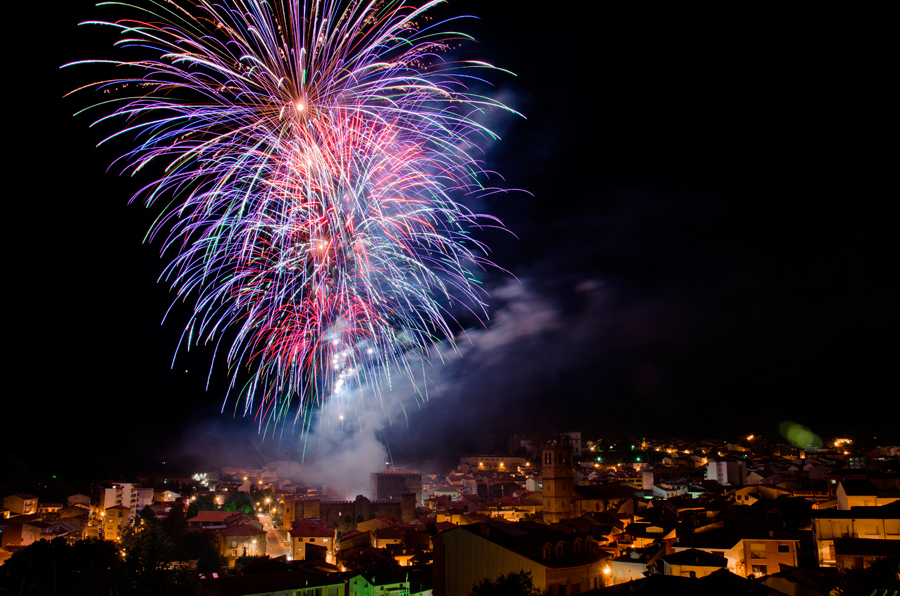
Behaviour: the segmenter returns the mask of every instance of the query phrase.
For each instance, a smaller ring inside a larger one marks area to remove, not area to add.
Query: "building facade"
[[[475,584],[484,579],[495,579],[501,575],[524,571],[531,572],[533,585],[551,596],[572,596],[605,586],[603,564],[606,555],[598,549],[587,535],[559,531],[547,526],[532,528],[518,524],[497,521],[467,525],[447,530],[434,537],[434,596],[467,596]]]
[[[284,498],[284,528],[290,528],[293,521],[308,518],[315,518],[335,526],[341,531],[356,530],[358,523],[377,517],[401,520],[409,523],[415,519],[417,502],[415,493],[402,493],[399,501],[372,501],[359,494],[354,501],[325,501],[318,498]]]
[[[402,493],[415,493],[417,504],[422,505],[422,472],[391,471],[375,472],[370,475],[372,500],[377,502],[390,501],[400,501]]]
[[[563,519],[571,517],[574,497],[574,469],[572,463],[572,447],[569,437],[565,436],[556,441],[550,441],[542,447],[541,464],[541,472],[543,484],[543,512],[544,520],[549,523],[556,523]]]

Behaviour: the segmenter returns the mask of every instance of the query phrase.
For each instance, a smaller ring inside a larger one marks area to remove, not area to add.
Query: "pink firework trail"
[[[458,300],[478,316],[485,316],[484,295],[474,276],[489,263],[487,248],[469,235],[471,228],[503,225],[488,216],[473,213],[453,197],[494,191],[481,185],[486,176],[474,154],[478,142],[495,136],[475,120],[486,109],[511,110],[495,100],[471,93],[468,86],[492,66],[481,62],[448,63],[442,59],[450,44],[468,36],[443,30],[447,23],[432,23],[428,14],[439,2],[413,8],[389,1],[268,2],[231,0],[231,5],[201,0],[195,3],[147,2],[147,8],[105,2],[136,14],[134,19],[89,23],[116,28],[123,51],[149,59],[77,61],[121,67],[129,75],[83,86],[113,97],[87,109],[107,111],[99,120],[125,122],[112,138],[133,139],[133,148],[120,159],[132,175],[154,160],[165,164],[162,175],[137,194],[149,207],[165,199],[167,206],[148,235],[164,237],[162,253],[174,255],[161,276],[194,306],[181,340],[187,345],[209,343],[226,352],[230,389],[263,426],[290,418],[308,420],[310,409],[329,400],[344,400],[340,408],[364,408],[347,397],[364,384],[381,403],[395,373],[413,377],[409,356],[428,354],[438,340],[454,341],[447,306]],[[247,380],[236,383],[239,369],[246,369]]]

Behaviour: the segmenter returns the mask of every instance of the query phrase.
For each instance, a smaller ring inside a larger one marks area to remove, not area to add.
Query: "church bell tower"
[[[569,437],[564,436],[559,439],[547,443],[542,448],[543,516],[546,523],[555,523],[572,517],[574,493],[574,473],[572,459],[572,446]]]

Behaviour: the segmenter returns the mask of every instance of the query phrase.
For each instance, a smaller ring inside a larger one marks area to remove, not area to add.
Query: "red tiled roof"
[[[236,524],[238,525],[229,526],[218,531],[218,533],[224,536],[254,536],[265,535],[266,531],[260,529],[248,524]]]
[[[193,522],[214,522],[225,523],[226,519],[236,514],[236,512],[230,511],[199,511],[196,517],[191,518],[187,520],[188,523]]]
[[[292,523],[292,527],[290,534],[294,537],[334,537],[334,529],[327,524],[318,520],[310,520],[299,520]]]
[[[401,539],[403,535],[403,531],[397,528],[383,528],[375,531],[376,537],[380,539]]]
[[[435,522],[435,529],[439,532],[451,529],[457,527],[457,525],[450,522]]]

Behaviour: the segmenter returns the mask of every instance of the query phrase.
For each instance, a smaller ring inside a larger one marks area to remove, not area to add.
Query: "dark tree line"
[[[82,540],[70,545],[65,540],[39,541],[13,554],[0,569],[0,595],[60,596],[64,595],[85,596],[148,596],[162,594],[177,596],[195,596],[202,593],[197,574],[186,570],[184,562],[197,559],[197,571],[204,574],[219,571],[223,563],[211,531],[189,531],[183,507],[174,506],[166,518],[157,521],[149,506],[142,511],[135,526],[128,528],[123,536],[121,545],[101,540]]]
[[[38,541],[15,553],[0,568],[0,593],[20,596],[148,596],[167,593],[173,596],[201,596],[203,591],[196,576],[178,568],[170,568],[173,547],[158,526],[150,526],[151,530],[139,532],[133,540],[132,548],[124,557],[114,543],[93,539],[80,541],[70,545],[61,537],[50,541]]]

